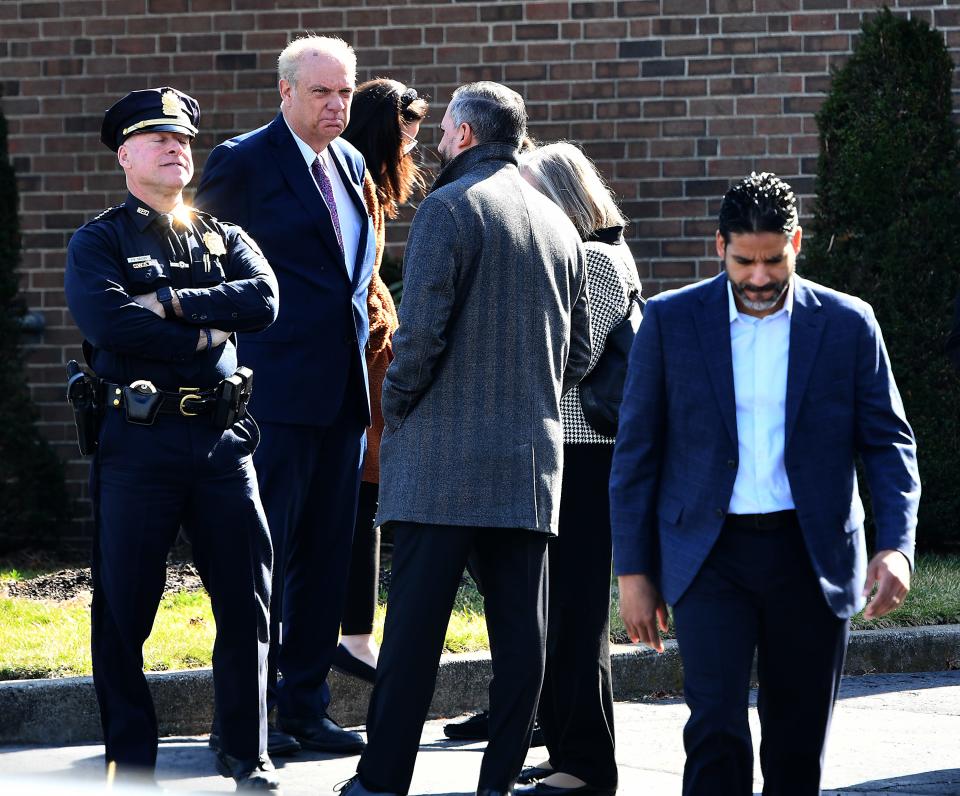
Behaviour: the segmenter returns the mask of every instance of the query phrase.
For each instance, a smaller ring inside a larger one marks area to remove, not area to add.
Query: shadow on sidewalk
[[[894,793],[903,796],[925,796],[930,795],[955,796],[960,793],[960,767],[933,771],[886,779],[864,782],[836,789],[822,791],[824,796],[848,796],[852,794],[885,794]]]

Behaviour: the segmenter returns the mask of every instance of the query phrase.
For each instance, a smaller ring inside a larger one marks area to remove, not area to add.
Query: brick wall
[[[526,97],[535,137],[547,141],[563,138],[581,142],[611,183],[631,221],[629,239],[648,293],[713,274],[718,266],[710,245],[718,199],[733,178],[753,170],[773,170],[790,179],[808,212],[818,151],[814,115],[828,86],[830,70],[847,58],[863,16],[878,8],[878,0],[626,0],[622,2],[520,2],[289,0],[3,0],[0,6],[0,104],[10,123],[10,151],[19,176],[24,247],[22,288],[28,306],[46,316],[46,332],[29,346],[29,372],[45,432],[63,454],[77,497],[85,498],[86,464],[77,458],[69,409],[63,402],[63,361],[79,355],[79,338],[66,309],[61,287],[65,247],[73,230],[101,209],[121,200],[126,191],[113,155],[98,143],[102,111],[128,90],[170,83],[198,98],[203,114],[195,151],[198,173],[210,148],[224,138],[267,122],[277,111],[275,57],[291,36],[304,31],[341,35],[357,48],[361,79],[383,75],[409,83],[436,102],[420,140],[431,150],[443,108],[456,85],[484,78],[504,82]],[[955,55],[960,49],[960,0],[889,0],[892,7],[938,26]],[[393,253],[402,251],[405,221],[388,230]]]

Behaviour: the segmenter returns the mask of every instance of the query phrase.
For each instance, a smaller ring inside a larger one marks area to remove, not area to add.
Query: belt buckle
[[[200,389],[197,387],[180,387],[178,392],[182,394],[179,405],[179,410],[181,415],[187,417],[197,416],[200,412],[189,411],[186,407],[187,400],[201,400],[202,396],[195,392],[192,392]]]

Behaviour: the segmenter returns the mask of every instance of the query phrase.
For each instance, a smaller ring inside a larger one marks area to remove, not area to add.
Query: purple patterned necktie
[[[330,213],[331,219],[341,251],[343,251],[343,243],[340,226],[338,213],[331,182],[327,175],[319,156],[318,156],[311,165],[311,170],[317,185]]]

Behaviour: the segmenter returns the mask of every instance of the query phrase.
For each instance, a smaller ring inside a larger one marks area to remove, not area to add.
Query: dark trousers
[[[357,768],[362,783],[370,790],[407,794],[411,781],[422,729],[434,691],[438,663],[442,650],[449,617],[467,558],[472,552],[484,585],[484,601],[494,674],[490,687],[490,739],[483,757],[478,787],[507,791],[518,775],[527,751],[543,676],[547,590],[546,551],[547,535],[519,529],[485,528],[394,522],[393,567],[384,635],[367,719],[368,745]]]
[[[119,768],[154,768],[157,750],[157,726],[153,703],[142,670],[142,647],[151,630],[165,584],[167,555],[181,525],[192,543],[195,562],[210,596],[217,629],[213,658],[215,704],[221,720],[222,748],[233,757],[256,758],[266,746],[265,688],[272,551],[251,458],[259,433],[251,418],[240,421],[229,431],[216,430],[206,417],[188,419],[160,414],[153,426],[129,425],[119,412],[107,410],[91,480],[97,521],[93,558],[92,661],[108,761],[116,761]]]
[[[841,675],[850,621],[838,619],[829,609],[809,559],[795,516],[783,525],[767,530],[736,527],[728,519],[714,548],[690,587],[674,607],[677,638],[684,668],[684,694],[692,715],[684,728],[685,762],[683,796],[747,796],[752,793],[753,754],[748,719],[748,701],[751,667],[755,649],[758,656],[758,707],[761,729],[760,760],[764,778],[763,796],[816,796],[819,792],[825,745]]]
[[[284,717],[308,721],[324,715],[330,697],[325,682],[338,638],[345,595],[362,459],[364,426],[356,411],[346,409],[330,427],[310,427],[271,423],[263,423],[263,440],[254,459],[275,553],[271,623],[268,706],[276,706],[281,721]]]
[[[573,775],[596,787],[615,788],[618,780],[614,744],[613,703],[609,648],[609,625],[611,550],[608,487],[613,445],[586,444],[564,446],[564,467],[559,520],[559,536],[549,542],[549,598],[546,667],[538,714],[553,769]]]
[[[372,634],[373,630],[374,615],[378,597],[380,530],[375,524],[379,490],[378,484],[362,481],[360,485],[349,570],[345,605],[341,622],[341,632],[346,635]]]

